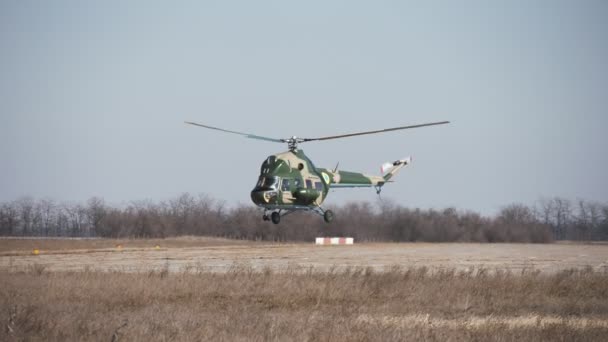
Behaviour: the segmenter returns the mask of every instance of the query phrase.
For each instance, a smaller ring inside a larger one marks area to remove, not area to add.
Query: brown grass
[[[89,272],[48,272],[42,267],[33,266],[18,272],[0,271],[0,340],[47,340],[112,341],[177,340],[181,341],[216,340],[256,341],[281,340],[359,341],[364,340],[443,340],[461,341],[476,340],[513,341],[526,340],[569,341],[605,341],[608,334],[608,274],[585,270],[546,274],[530,270],[515,274],[507,272],[488,272],[483,269],[467,272],[394,267],[380,274],[368,267],[324,272],[294,267],[278,270],[255,271],[248,265],[236,264],[225,274],[190,268],[187,272],[171,273],[165,269],[149,273]]]
[[[109,249],[121,245],[125,248],[152,248],[158,245],[163,248],[177,248],[200,247],[225,246],[254,244],[255,242],[250,241],[208,237],[183,236],[163,239],[113,239],[93,238],[89,239],[79,238],[74,239],[64,238],[0,238],[0,255],[7,255],[22,252],[30,253],[34,248],[44,251],[64,251]]]

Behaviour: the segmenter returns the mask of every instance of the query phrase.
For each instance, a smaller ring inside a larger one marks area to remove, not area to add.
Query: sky
[[[447,125],[299,145],[318,167],[332,168],[340,161],[340,169],[377,174],[382,163],[412,155],[413,163],[383,189],[382,197],[408,207],[433,208],[453,207],[490,214],[513,202],[532,204],[539,199],[553,196],[608,202],[608,1],[306,1],[1,1],[0,9],[0,202],[28,196],[66,201],[83,201],[95,195],[116,204],[137,200],[166,200],[185,192],[208,195],[232,205],[250,203],[249,194],[257,179],[260,165],[268,155],[285,151],[286,146],[184,125],[184,120],[272,137],[314,137],[447,120]],[[326,203],[338,205],[351,201],[377,201],[373,189],[334,189]]]

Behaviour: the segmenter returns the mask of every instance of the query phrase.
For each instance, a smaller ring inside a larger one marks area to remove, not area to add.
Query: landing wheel
[[[271,215],[271,219],[274,224],[279,224],[280,222],[281,217],[279,213],[280,212],[273,212]]]
[[[332,222],[334,218],[334,213],[330,210],[326,210],[328,211],[325,211],[323,216],[326,223],[328,223]]]

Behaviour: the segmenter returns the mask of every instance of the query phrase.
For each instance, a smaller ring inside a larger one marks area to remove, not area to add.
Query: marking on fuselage
[[[326,184],[329,184],[330,183],[330,179],[328,175],[324,172],[322,172],[322,176]]]

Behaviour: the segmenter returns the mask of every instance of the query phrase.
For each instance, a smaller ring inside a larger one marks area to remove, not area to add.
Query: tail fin
[[[412,162],[412,157],[407,157],[407,158],[400,160],[395,161],[391,163],[390,162],[384,163],[381,167],[381,171],[383,175],[384,181],[388,181],[395,175],[404,167],[408,165]]]

